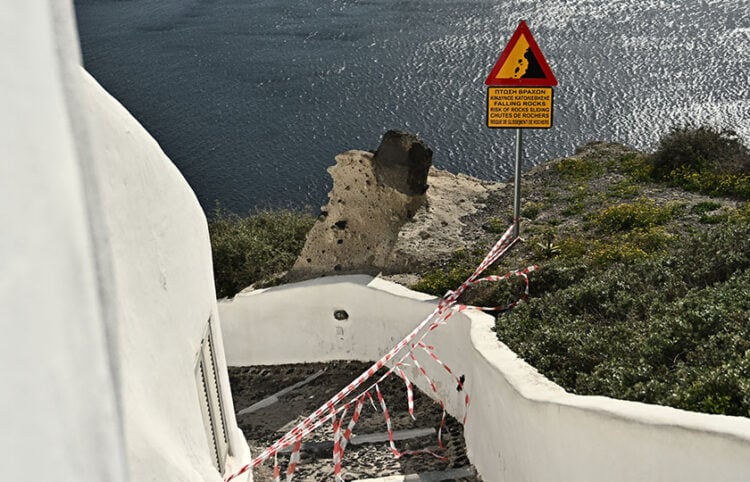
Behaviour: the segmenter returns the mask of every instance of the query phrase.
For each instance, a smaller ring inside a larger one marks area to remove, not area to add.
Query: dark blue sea
[[[574,147],[593,140],[610,140],[648,149],[674,125],[707,124],[736,130],[746,142],[750,139],[750,0],[207,0],[75,0],[85,67],[150,131],[190,183],[209,215],[217,204],[238,214],[265,207],[313,207],[324,205],[331,181],[326,171],[338,153],[351,149],[375,149],[384,131],[396,128],[418,133],[433,149],[435,166],[492,180],[507,180],[512,174],[515,131],[485,128],[486,87],[482,83],[521,19],[525,19],[560,84],[555,90],[554,125],[550,130],[525,130],[524,159],[526,167],[573,152]]]

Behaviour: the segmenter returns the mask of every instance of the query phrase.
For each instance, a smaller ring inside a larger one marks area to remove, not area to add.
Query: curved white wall
[[[495,338],[492,317],[474,311],[458,314],[428,336],[439,357],[457,373],[466,375],[466,388],[472,399],[465,434],[470,458],[486,481],[621,481],[648,480],[671,481],[746,481],[750,476],[750,419],[700,414],[660,406],[569,394],[524,362]],[[381,280],[362,276],[326,278],[239,295],[233,300],[218,303],[226,342],[227,361],[230,365],[269,364],[347,359],[376,360],[433,310],[435,301],[425,301],[425,296]],[[425,355],[420,355],[422,365],[427,367],[451,413],[459,419],[463,417],[463,397],[455,389],[455,381]],[[343,322],[334,319],[333,310],[345,309],[351,317]],[[409,376],[429,395],[429,390],[412,369]]]
[[[69,3],[57,0],[4,2],[0,10],[0,49],[3,64],[0,79],[0,235],[0,397],[0,479],[11,481],[32,479],[91,482],[128,480],[116,383],[109,353],[108,333],[103,314],[106,310],[100,287],[95,244],[91,234],[88,203],[68,99],[69,71],[80,64]]]
[[[195,377],[196,356],[209,318],[218,326],[209,238],[206,220],[194,194],[176,168],[137,121],[87,74],[81,70],[83,109],[99,190],[99,200],[110,250],[116,303],[118,348],[124,424],[130,471],[133,480],[221,481],[221,477],[213,467],[202,420]],[[227,405],[225,414],[230,431],[231,445],[239,455],[228,472],[248,461],[249,456],[244,438],[236,426],[226,370],[218,369],[219,381]],[[225,367],[220,330],[214,331],[218,368]]]
[[[428,303],[416,303],[412,300],[394,305],[402,299],[382,290],[362,289],[373,279],[363,274],[342,277],[317,279],[270,289],[238,294],[233,300],[223,300],[219,302],[220,315],[228,319],[228,326],[222,326],[228,365],[233,366],[340,360],[375,360],[401,340],[414,326],[435,308]],[[334,318],[334,310],[347,310],[349,320],[339,321]]]
[[[213,463],[201,410],[195,371],[200,344],[209,319],[213,317],[217,370],[230,442],[229,474],[250,460],[249,450],[234,418],[214,292],[209,238],[205,217],[191,189],[154,140],[129,113],[82,69],[71,0],[7,1],[0,10],[0,50],[3,54],[3,73],[0,77],[0,214],[0,323],[3,343],[0,349],[0,411],[3,424],[0,439],[0,480],[124,481],[222,481]]]

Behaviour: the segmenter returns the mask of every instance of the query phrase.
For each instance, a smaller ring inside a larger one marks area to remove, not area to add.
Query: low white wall
[[[750,476],[750,419],[700,414],[660,406],[569,394],[526,364],[495,337],[492,317],[474,311],[458,314],[426,338],[441,359],[458,374],[466,374],[466,389],[472,398],[465,434],[469,455],[485,481],[632,481],[636,480],[685,481],[747,481]],[[345,276],[316,280],[238,295],[235,299],[218,303],[226,342],[227,359],[230,366],[322,361],[338,359],[376,360],[433,310],[436,301],[388,282],[363,276]],[[457,392],[455,380],[422,353],[419,361],[428,368],[450,412],[460,420],[463,416],[463,394]],[[429,390],[412,368],[406,372],[429,395]],[[341,308],[349,313],[349,320],[336,321],[332,313]]]
[[[420,321],[435,308],[427,303],[416,303],[412,300],[395,296],[385,291],[366,288],[372,278],[363,274],[333,278],[322,278],[271,289],[239,294],[232,300],[219,301],[219,312],[223,320],[228,318],[228,326],[223,326],[227,361],[230,366],[340,360],[375,360],[401,340],[415,326],[414,320]],[[335,310],[345,310],[350,317],[340,322],[334,318]],[[395,322],[395,308],[402,316],[401,323]]]

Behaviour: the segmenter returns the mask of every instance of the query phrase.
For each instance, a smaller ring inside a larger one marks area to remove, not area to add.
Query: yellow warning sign
[[[542,86],[557,86],[557,81],[526,23],[522,20],[486,79],[485,84],[489,86],[514,86],[519,87]]]
[[[529,48],[529,44],[525,36],[520,36],[518,40],[511,49],[506,60],[501,66],[494,78],[511,79],[516,79],[523,78],[526,74],[529,68],[529,59],[526,58]]]
[[[552,124],[553,102],[553,89],[549,87],[489,87],[487,98],[487,126],[491,128],[550,128]]]

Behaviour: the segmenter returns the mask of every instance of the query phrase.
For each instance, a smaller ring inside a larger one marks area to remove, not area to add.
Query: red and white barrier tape
[[[391,451],[396,458],[400,458],[401,456],[400,452],[396,449],[393,434],[392,426],[389,412],[385,402],[385,400],[381,392],[378,384],[376,383],[375,388],[378,400],[382,409],[383,413],[385,419],[389,437],[389,443]]]
[[[341,445],[341,439],[342,437],[341,428],[344,422],[349,406],[349,404],[346,404],[339,418],[334,417],[334,426],[333,439],[334,443],[333,450],[334,474],[336,475],[341,469],[341,465],[343,457]],[[337,482],[341,477],[335,476]]]
[[[502,312],[510,310],[516,306],[519,302],[528,298],[529,294],[529,283],[528,274],[538,269],[538,265],[533,265],[523,269],[509,272],[502,276],[496,275],[492,275],[477,279],[472,282],[472,286],[484,282],[495,282],[507,280],[514,276],[523,278],[525,285],[524,291],[519,299],[504,306],[500,305],[492,307],[483,307],[464,305],[459,305],[459,312],[468,309],[480,310],[487,312]]]
[[[407,395],[408,411],[412,419],[415,419],[414,412],[414,402],[413,389],[412,384],[399,365],[397,369],[399,376],[404,380],[406,387],[407,391]]]
[[[337,439],[334,435],[334,475],[336,482],[342,482],[341,472],[344,453],[347,446],[352,435],[354,427],[358,421],[364,404],[364,395],[361,395],[356,402],[355,409],[351,419],[347,427],[342,436]],[[343,414],[342,416],[342,423],[343,421]]]
[[[298,463],[300,459],[300,453],[302,441],[302,437],[298,436],[295,441],[290,458],[287,470],[286,482],[291,482]]]
[[[280,467],[278,463],[278,459],[277,455],[274,455],[274,463],[273,474],[274,482],[280,482]],[[230,480],[236,476],[232,476],[229,480]]]
[[[442,416],[437,436],[438,446],[443,449],[442,438],[442,430],[445,424],[446,414],[445,404],[440,397],[436,386],[429,376],[427,375],[426,371],[419,363],[413,352],[409,351],[409,355],[418,371],[427,382],[439,403],[442,410]]]
[[[446,370],[449,374],[455,378],[457,385],[457,390],[461,392],[464,388],[464,378],[456,376],[449,366],[440,360],[434,351],[434,347],[423,343],[422,341],[417,342],[417,346],[423,349],[432,359]],[[470,397],[467,391],[464,398],[464,416],[462,421],[462,425],[466,424],[470,402]],[[413,349],[416,346],[412,345]]]
[[[469,278],[462,283],[456,290],[447,292],[433,312],[423,320],[402,340],[392,349],[348,385],[274,443],[235,473],[225,478],[225,482],[229,482],[272,457],[275,461],[274,470],[274,478],[278,481],[279,473],[277,458],[279,451],[294,444],[297,451],[293,449],[287,473],[287,480],[291,480],[299,458],[297,445],[301,444],[301,440],[331,419],[335,422],[336,414],[345,407],[336,408],[367,380],[373,377],[375,373],[391,361],[406,347],[410,348],[394,365],[398,366],[408,355],[412,358],[422,374],[428,381],[434,393],[437,394],[437,389],[424,370],[416,362],[409,345],[422,331],[419,344],[428,333],[447,321],[453,314],[452,308],[463,293],[469,286],[485,281],[492,281],[491,277],[479,279],[480,275],[501,257],[517,242],[518,238],[512,238],[513,225],[499,239]],[[385,415],[389,433],[391,451],[399,458],[402,454],[395,448],[390,421],[385,403],[376,381],[374,386]],[[445,406],[438,396],[443,412],[443,417],[438,434],[438,443],[442,447],[440,436],[445,420]],[[537,267],[532,267],[512,273],[526,278],[528,294],[528,279],[525,275]],[[358,401],[366,395],[372,399],[369,393],[373,385],[348,403],[356,402],[361,407]],[[334,449],[334,457],[343,455],[343,448]],[[391,368],[380,380],[391,374],[395,368]],[[459,305],[459,311],[470,307]],[[468,409],[469,398],[467,393],[465,400]],[[505,276],[496,279],[507,279]],[[425,450],[418,453],[430,452]],[[429,328],[423,332],[425,327]]]

